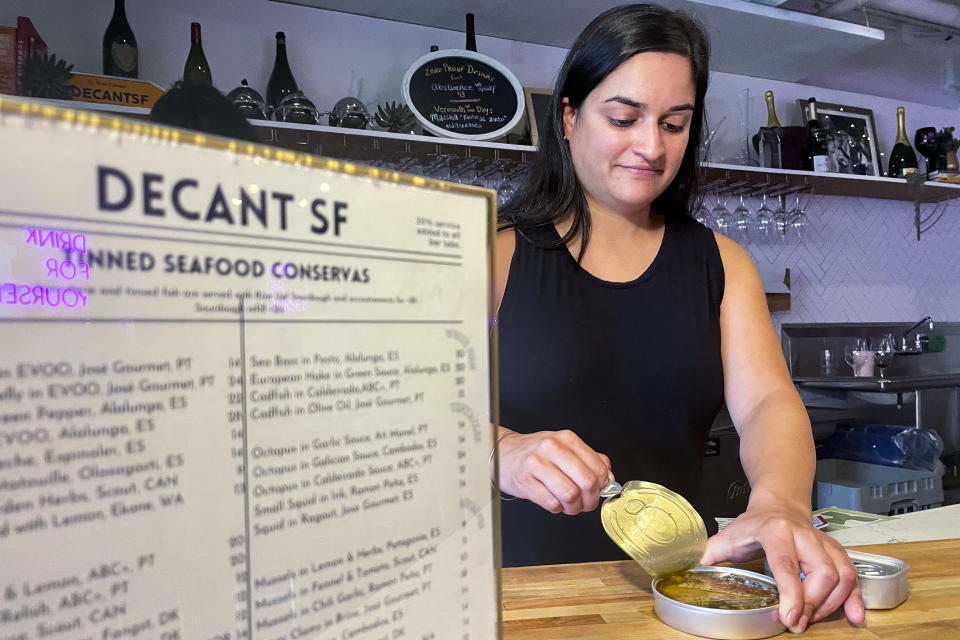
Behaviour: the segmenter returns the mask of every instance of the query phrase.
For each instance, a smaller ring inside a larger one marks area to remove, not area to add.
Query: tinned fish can
[[[659,576],[652,583],[655,612],[661,621],[678,630],[700,636],[724,640],[746,640],[764,638],[776,635],[786,630],[778,615],[779,601],[775,581],[767,576],[738,568],[707,566],[700,566],[690,570],[688,575],[705,578],[709,581],[711,576],[728,578],[732,577],[741,582],[774,594],[767,605],[754,608],[717,608],[684,602],[665,595],[667,591],[665,587],[671,576]],[[707,591],[705,597],[712,600],[715,592]]]
[[[906,600],[909,591],[907,579],[908,565],[901,560],[891,557],[858,551],[846,550],[856,569],[865,609],[889,609],[897,606]]]

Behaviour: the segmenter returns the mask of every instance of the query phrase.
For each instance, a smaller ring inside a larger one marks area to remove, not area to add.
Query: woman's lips
[[[619,166],[632,175],[641,176],[653,176],[662,174],[663,170],[645,166],[633,166],[621,165]]]

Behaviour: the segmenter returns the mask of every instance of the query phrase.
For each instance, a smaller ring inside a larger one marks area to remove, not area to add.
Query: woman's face
[[[683,56],[670,53],[647,52],[634,55],[609,74],[587,97],[576,112],[564,99],[563,122],[577,176],[592,208],[598,206],[628,214],[646,208],[669,186],[678,172],[688,141],[696,94],[690,62]]]

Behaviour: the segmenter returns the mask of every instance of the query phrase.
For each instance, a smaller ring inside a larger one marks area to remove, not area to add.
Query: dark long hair
[[[214,87],[191,85],[178,81],[154,105],[150,114],[150,121],[206,133],[252,142],[259,142],[255,129],[241,112],[230,100]]]
[[[564,244],[580,236],[580,259],[589,240],[590,230],[589,208],[573,166],[570,150],[564,138],[562,98],[567,98],[573,110],[579,110],[590,92],[621,64],[636,54],[646,52],[676,53],[690,60],[696,93],[688,143],[678,172],[671,184],[652,204],[653,209],[666,216],[688,215],[702,197],[699,186],[699,146],[704,124],[704,102],[708,83],[709,43],[704,29],[689,16],[650,4],[633,4],[618,7],[602,13],[588,25],[573,44],[559,72],[550,106],[549,117],[540,136],[539,148],[525,181],[511,201],[499,213],[499,229],[515,227],[522,233],[557,221],[572,213],[574,222],[561,240]]]

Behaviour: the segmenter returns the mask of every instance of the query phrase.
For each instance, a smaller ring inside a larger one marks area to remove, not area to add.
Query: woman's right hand
[[[551,512],[572,515],[595,509],[599,503],[599,493],[607,483],[610,472],[610,462],[608,457],[593,450],[571,430],[543,431],[527,434],[509,432],[499,441],[499,474],[501,491],[512,496],[529,500]]]

